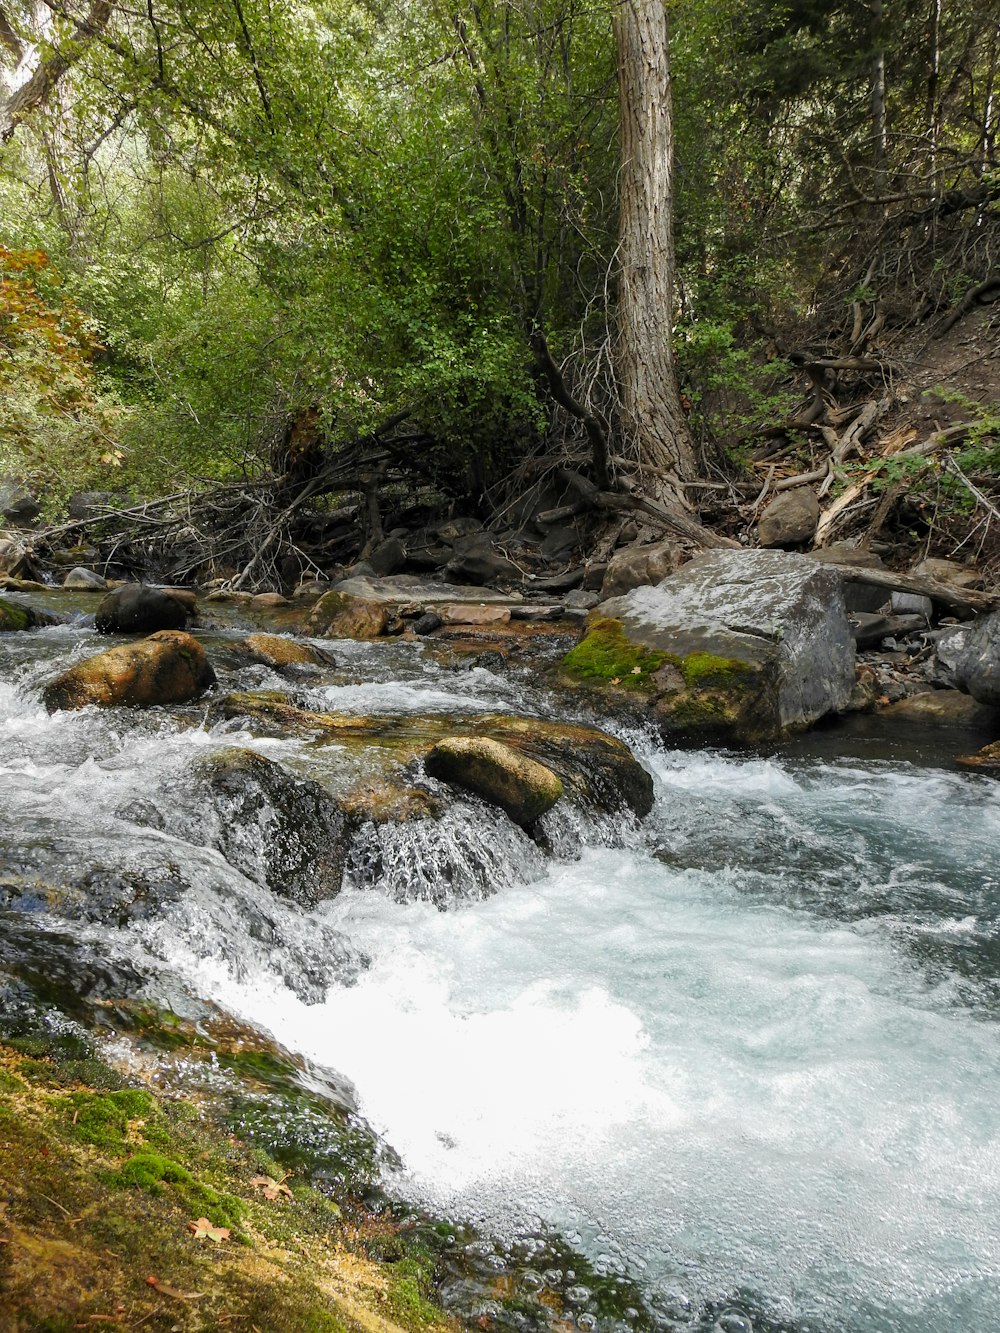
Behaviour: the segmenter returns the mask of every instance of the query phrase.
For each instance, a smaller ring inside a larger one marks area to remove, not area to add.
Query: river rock
[[[336,588],[324,594],[315,604],[308,617],[307,628],[310,634],[321,637],[366,640],[377,638],[385,632],[389,624],[390,614],[388,605],[366,600]]]
[[[66,576],[63,582],[63,587],[70,590],[91,591],[99,591],[106,590],[108,586],[107,580],[94,571],[81,567],[74,567]]]
[[[976,567],[963,564],[957,561],[942,558],[928,557],[916,564],[911,571],[913,576],[957,588],[974,588],[982,583],[982,572]]]
[[[155,588],[148,585],[128,583],[116,588],[101,600],[95,615],[95,628],[102,634],[127,633],[149,634],[157,630],[183,630],[197,609],[194,594],[188,590]]]
[[[811,487],[799,486],[779,494],[766,507],[760,517],[758,525],[758,537],[761,548],[781,548],[799,545],[812,540],[819,522],[820,508],[818,496]]]
[[[0,480],[0,517],[6,525],[16,528],[29,528],[35,525],[41,513],[41,507],[36,498],[19,482],[8,480]]]
[[[33,628],[42,623],[52,623],[46,618],[42,618],[30,607],[0,599],[0,632],[19,631]]]
[[[297,776],[274,761],[246,748],[233,748],[201,759],[196,765],[196,774],[206,785],[218,819],[211,839],[230,865],[254,881],[308,908],[340,892],[349,835],[348,820],[332,796],[313,780]]]
[[[377,545],[368,557],[368,561],[375,575],[381,577],[391,575],[401,569],[406,562],[407,554],[403,541],[398,537],[390,536]]]
[[[460,737],[448,736],[438,742],[427,755],[424,762],[425,772],[430,776],[473,793],[504,810],[513,821],[524,828],[531,825],[557,802],[563,793],[563,783],[551,769],[521,754],[499,741],[488,737]]]
[[[81,708],[92,704],[101,707],[129,706],[140,707],[183,702],[196,698],[215,682],[215,674],[200,643],[189,634],[179,631],[160,631],[138,642],[121,645],[76,664],[50,682],[43,691],[43,699],[49,711]]]
[[[807,552],[809,558],[840,568],[844,576],[843,591],[847,611],[876,614],[889,605],[890,591],[851,578],[851,569],[885,569],[884,561],[876,554],[847,541],[833,543],[829,546]]]
[[[334,667],[335,663],[331,654],[322,652],[308,644],[283,636],[265,633],[255,633],[243,640],[241,646],[259,663],[278,669],[301,665]]]
[[[964,692],[952,689],[927,689],[902,699],[883,710],[883,717],[943,726],[974,727],[995,727],[1000,721],[1000,713],[980,703]]]
[[[964,767],[973,768],[992,777],[1000,776],[1000,741],[990,743],[975,753],[956,757],[955,762]]]
[[[367,576],[352,576],[337,583],[333,590],[361,599],[394,607],[406,605],[430,607],[446,603],[469,602],[477,604],[491,602],[508,603],[523,600],[518,593],[506,593],[476,585],[465,585],[435,581],[419,575],[398,574],[382,578]]]
[[[364,752],[369,763],[381,765],[381,777],[397,781],[446,737],[490,738],[554,772],[562,780],[565,801],[598,814],[630,812],[641,818],[650,812],[653,802],[653,779],[636,760],[627,745],[597,728],[508,715],[362,715],[313,713],[293,705],[285,694],[275,691],[256,691],[223,696],[212,705],[211,715],[220,720],[238,719],[254,733],[267,736],[304,735],[314,737],[319,744],[335,744],[350,752]]]
[[[937,648],[937,660],[945,669],[954,684],[981,703],[1000,707],[1000,612],[992,612],[940,638]]]
[[[600,588],[600,601],[623,595],[636,587],[657,583],[677,570],[685,560],[686,554],[673,538],[639,546],[629,546],[616,551],[607,566]]]
[[[493,604],[456,603],[443,605],[438,608],[441,623],[448,625],[465,625],[472,626],[505,625],[511,621],[511,608]]]
[[[806,728],[821,717],[848,707],[855,680],[855,655],[838,572],[803,556],[774,551],[724,551],[706,552],[655,587],[643,587],[602,603],[589,617],[584,639],[564,658],[563,671],[571,681],[631,696],[651,709],[666,730],[707,734],[744,742],[773,738]]]

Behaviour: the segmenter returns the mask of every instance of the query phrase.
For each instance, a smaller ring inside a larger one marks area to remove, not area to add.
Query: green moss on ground
[[[0,598],[0,631],[13,631],[29,629],[34,622],[32,615],[28,609],[9,602]]]
[[[232,1326],[276,1333],[397,1333],[455,1326],[430,1300],[432,1271],[421,1260],[379,1264],[352,1250],[337,1204],[326,1193],[293,1177],[286,1180],[292,1196],[268,1201],[254,1177],[283,1178],[274,1158],[214,1119],[211,1109],[166,1099],[153,1088],[123,1085],[121,1075],[91,1054],[86,1060],[72,1037],[40,1035],[0,1044],[0,1304],[4,1333],[67,1330],[98,1323],[110,1329],[140,1326],[151,1333],[203,1333]],[[203,1217],[232,1234],[218,1243],[196,1238],[188,1223]]]

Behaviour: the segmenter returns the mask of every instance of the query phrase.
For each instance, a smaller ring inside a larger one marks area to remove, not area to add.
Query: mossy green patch
[[[130,1122],[151,1120],[157,1111],[150,1093],[137,1089],[123,1089],[109,1093],[77,1092],[58,1100],[67,1118],[66,1133],[73,1138],[113,1153],[125,1152],[129,1145]]]
[[[28,609],[0,599],[0,631],[11,631],[24,630],[31,627],[34,622],[31,613]]]
[[[751,670],[746,663],[737,659],[726,658],[703,652],[695,652],[681,659],[673,659],[680,670],[686,685],[690,688],[711,686],[716,687],[731,685],[738,688],[744,683]]]
[[[120,1170],[108,1177],[109,1182],[123,1188],[138,1188],[155,1195],[163,1194],[165,1185],[171,1187],[190,1212],[204,1213],[216,1225],[236,1227],[246,1212],[244,1205],[231,1194],[217,1190],[202,1181],[183,1165],[161,1154],[149,1151],[140,1151],[123,1164]]]
[[[620,621],[605,617],[590,622],[586,636],[563,659],[563,670],[572,678],[585,683],[607,684],[648,693],[656,689],[652,678],[662,666],[671,660],[669,654],[633,643],[626,636]]]

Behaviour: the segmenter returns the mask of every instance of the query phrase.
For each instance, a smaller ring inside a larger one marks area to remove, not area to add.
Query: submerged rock
[[[563,794],[563,782],[552,770],[493,738],[450,736],[439,741],[426,756],[423,766],[428,775],[471,792],[504,810],[515,823],[523,827],[529,826],[556,803]]]
[[[155,588],[143,584],[125,584],[113,590],[100,603],[95,614],[95,628],[102,634],[127,633],[148,634],[163,630],[183,630],[197,609],[194,594],[188,590]]]
[[[161,631],[137,643],[124,644],[78,663],[51,681],[43,690],[43,699],[50,712],[62,709],[76,709],[92,705],[103,707],[128,706],[138,707],[185,702],[197,697],[215,682],[215,673],[198,641],[186,633],[178,631]]]
[[[841,574],[805,557],[770,551],[714,551],[693,560],[657,586],[640,588],[604,603],[591,613],[584,638],[563,660],[563,673],[570,681],[631,696],[651,710],[667,731],[706,734],[743,742],[774,738],[805,728],[826,714],[847,708],[855,681],[854,649],[841,588]]]
[[[82,567],[75,567],[69,571],[63,582],[63,587],[70,590],[91,591],[102,591],[107,589],[108,585],[106,579],[92,570]]]

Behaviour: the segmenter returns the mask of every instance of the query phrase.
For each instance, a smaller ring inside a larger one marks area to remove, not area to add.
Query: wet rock
[[[289,599],[280,593],[274,592],[266,592],[253,595],[252,604],[255,608],[265,609],[270,609],[281,608],[290,605]]]
[[[513,821],[524,828],[531,825],[557,802],[563,793],[563,783],[552,770],[494,739],[487,737],[449,737],[444,738],[433,747],[424,760],[425,771],[430,776],[473,793],[504,810]]]
[[[589,611],[599,604],[600,599],[599,594],[593,591],[585,591],[580,589],[569,592],[565,599],[565,605],[567,609]]]
[[[421,759],[445,737],[489,737],[552,770],[562,780],[566,800],[598,814],[630,811],[641,818],[651,811],[653,800],[653,781],[623,742],[593,727],[505,715],[379,715],[370,717],[312,712],[297,707],[277,691],[255,691],[224,696],[212,704],[211,715],[218,719],[237,719],[261,735],[304,735],[354,751],[363,750],[368,763],[382,766],[382,776],[399,782],[406,767]]]
[[[1000,611],[987,614],[941,638],[937,647],[937,659],[950,675],[953,683],[981,703],[1000,707]]]
[[[765,507],[758,524],[758,540],[762,548],[780,548],[796,546],[812,540],[818,524],[820,513],[819,499],[815,491],[808,486],[799,486],[779,494]]]
[[[99,591],[106,590],[108,586],[106,579],[92,570],[81,567],[76,567],[69,572],[63,581],[63,587],[67,589],[85,591]]]
[[[307,908],[340,892],[349,836],[348,819],[335,800],[317,782],[294,775],[278,763],[248,749],[236,748],[206,757],[196,764],[196,774],[206,785],[218,817],[213,841],[228,863],[248,877]]]
[[[890,615],[879,613],[850,612],[849,617],[850,631],[859,650],[876,646],[888,637],[905,635],[926,626],[926,619],[921,615]]]
[[[95,615],[95,628],[102,634],[127,633],[149,634],[161,630],[183,630],[197,609],[194,594],[187,590],[162,589],[143,584],[129,584],[116,588],[101,600]]]
[[[600,600],[621,596],[637,587],[658,583],[664,578],[678,570],[686,557],[684,552],[672,538],[651,544],[626,547],[617,551],[609,562],[600,587]]]
[[[635,698],[651,710],[666,730],[712,735],[744,742],[778,737],[806,727],[828,713],[847,707],[855,682],[854,648],[842,596],[840,573],[803,556],[750,550],[708,552],[654,587],[644,587],[605,602],[591,613],[584,638],[563,660],[564,676],[581,684]]]
[[[443,622],[441,617],[437,612],[431,611],[422,614],[414,620],[411,627],[414,633],[421,636],[429,635],[440,628]]]
[[[32,608],[0,599],[0,632],[18,631],[33,628],[41,622]]]
[[[973,727],[996,727],[1000,722],[1000,713],[994,709],[979,703],[969,695],[958,690],[942,690],[928,689],[899,700],[883,710],[883,715],[890,718],[944,726]]]
[[[390,617],[388,605],[369,601],[340,590],[332,590],[323,595],[312,609],[307,624],[309,633],[321,637],[366,640],[377,638],[386,632]]]
[[[101,707],[129,706],[140,707],[183,702],[196,698],[215,682],[215,675],[200,643],[182,631],[161,631],[139,642],[121,645],[78,663],[49,683],[43,691],[43,699],[49,711],[81,708],[92,704]]]
[[[282,636],[257,632],[244,639],[241,646],[259,663],[278,669],[300,665],[333,667],[335,663],[332,656],[300,641]]]
[[[1000,741],[990,743],[975,753],[956,757],[955,762],[964,767],[972,768],[993,777],[1000,776]]]

